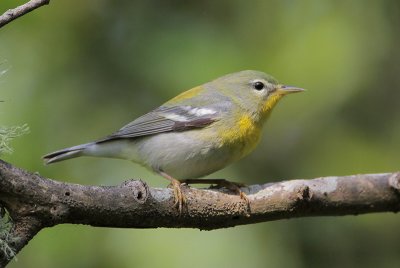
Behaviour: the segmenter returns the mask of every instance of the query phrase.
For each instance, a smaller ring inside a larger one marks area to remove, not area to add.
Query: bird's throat
[[[274,95],[273,95],[269,97],[268,98],[266,102],[265,102],[261,110],[261,117],[265,120],[268,116],[277,103],[283,96],[284,95],[278,94]]]

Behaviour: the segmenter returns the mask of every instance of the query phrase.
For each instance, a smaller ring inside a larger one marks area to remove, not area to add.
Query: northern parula
[[[43,157],[47,164],[81,156],[105,157],[126,159],[138,163],[159,174],[170,181],[174,191],[175,203],[180,212],[185,199],[181,189],[181,182],[214,183],[219,180],[196,180],[219,170],[250,153],[256,146],[260,138],[263,124],[278,101],[287,94],[304,91],[303,89],[280,84],[271,76],[259,71],[246,70],[226,75],[182,93],[168,101],[159,107],[131,122],[112,134],[96,141],[64,149],[48,154]]]

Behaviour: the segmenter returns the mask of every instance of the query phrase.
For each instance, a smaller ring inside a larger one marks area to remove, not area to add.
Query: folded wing
[[[184,106],[164,107],[162,106],[140,117],[123,127],[119,130],[98,142],[102,142],[115,139],[140,137],[144,136],[157,134],[165,132],[183,131],[205,127],[218,120],[219,112],[211,108],[201,108],[190,106]]]

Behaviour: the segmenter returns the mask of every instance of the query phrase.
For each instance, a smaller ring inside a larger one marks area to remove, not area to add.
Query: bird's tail
[[[53,152],[44,156],[43,157],[44,162],[46,165],[49,164],[69,159],[81,156],[83,155],[83,151],[91,145],[94,143],[88,143],[86,144],[78,145]]]

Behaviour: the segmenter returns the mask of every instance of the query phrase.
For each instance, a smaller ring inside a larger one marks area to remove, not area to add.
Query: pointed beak
[[[282,85],[278,85],[276,91],[279,94],[285,95],[287,94],[301,92],[306,90],[304,89],[292,86]]]

